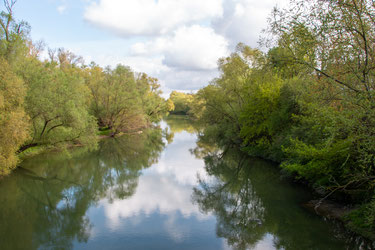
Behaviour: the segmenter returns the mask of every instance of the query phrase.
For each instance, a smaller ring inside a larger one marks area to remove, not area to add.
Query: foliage
[[[170,111],[171,114],[174,114],[187,115],[189,111],[191,108],[190,106],[193,101],[193,95],[191,94],[186,94],[182,92],[174,91],[172,91],[168,100],[169,100],[170,106],[172,102],[173,104],[173,106],[171,106]],[[174,107],[173,109],[171,108]]]
[[[91,77],[87,84],[91,90],[94,101],[93,113],[98,119],[99,125],[108,127],[113,130],[115,134],[122,132],[136,130],[145,126],[145,120],[142,115],[141,106],[141,100],[136,88],[136,83],[134,75],[130,68],[119,65],[113,70],[108,68],[103,72],[91,75],[95,77],[96,76],[103,77],[103,81]],[[98,69],[93,70],[102,70]]]
[[[293,0],[288,9],[283,10],[275,9],[270,24],[271,40],[267,41],[272,45],[267,54],[240,44],[232,55],[219,61],[220,76],[198,92],[192,105],[200,121],[207,125],[201,137],[211,138],[221,146],[237,145],[248,154],[280,162],[282,169],[300,179],[308,180],[314,188],[324,191],[326,198],[338,192],[345,194],[345,198],[354,202],[368,202],[374,194],[375,182],[375,109],[374,88],[375,51],[372,45],[375,38],[375,8],[372,2],[363,0],[331,1],[311,0],[307,1]]]
[[[137,131],[150,125],[151,123],[159,121],[167,112],[168,108],[166,101],[160,96],[161,92],[159,89],[160,85],[157,83],[157,79],[149,77],[145,73],[137,75],[128,67],[119,65],[113,70],[109,68],[105,70],[96,65],[92,65],[87,69],[86,76],[86,84],[90,90],[91,94],[91,105],[90,109],[92,114],[98,119],[98,123],[100,127],[107,127],[112,130],[113,134],[117,134],[121,132],[132,132]]]
[[[347,0],[349,1],[307,1],[295,1],[293,7],[288,11],[275,12],[274,20],[272,24],[272,31],[276,36],[278,45],[288,52],[284,54],[283,60],[294,62],[307,70],[312,70],[310,75],[316,87],[310,89],[313,100],[300,100],[300,106],[304,108],[304,113],[298,117],[299,126],[293,129],[291,145],[285,148],[288,160],[281,165],[287,169],[295,172],[319,186],[323,187],[332,192],[339,190],[349,193],[353,190],[364,190],[370,198],[374,185],[374,173],[373,169],[374,161],[374,103],[373,95],[374,83],[374,52],[370,47],[371,41],[375,38],[373,17],[375,13],[374,6],[368,1]]]
[[[26,100],[26,110],[31,119],[32,125],[32,138],[29,142],[29,145],[48,145],[61,146],[68,143],[77,143],[94,146],[96,143],[96,130],[97,130],[95,118],[88,113],[87,101],[88,97],[88,90],[84,83],[83,79],[72,65],[65,65],[60,67],[54,63],[43,63],[34,58],[27,58],[22,65],[17,69],[24,80],[28,89]]]
[[[147,74],[143,73],[139,74],[136,80],[138,91],[140,94],[142,102],[143,112],[145,113],[148,124],[155,122],[159,122],[168,112],[175,109],[173,102],[169,100],[165,101],[161,96],[162,92],[160,89],[160,84],[158,84],[158,79],[151,77],[147,76]]]
[[[24,98],[26,93],[26,89],[22,80],[13,73],[12,70],[6,61],[0,57],[0,175],[6,174],[17,165],[18,160],[16,153],[19,148],[29,137],[29,129],[28,131],[29,124],[28,117],[24,110]]]
[[[28,50],[27,44],[29,32],[30,28],[27,22],[23,21],[17,22],[14,17],[13,10],[16,0],[4,0],[4,3],[6,11],[0,11],[0,55],[4,57],[9,63],[16,63],[23,55],[27,54]]]
[[[113,135],[123,132],[133,132],[150,127],[154,123],[159,121],[169,110],[173,109],[173,103],[167,102],[161,97],[160,86],[155,78],[150,77],[143,73],[135,73],[128,67],[119,65],[114,69],[108,68],[104,70],[94,63],[89,66],[85,65],[82,58],[63,48],[48,50],[49,60],[38,59],[43,49],[43,42],[33,42],[29,37],[30,26],[25,22],[15,20],[13,11],[16,0],[3,0],[5,10],[0,13],[0,120],[0,175],[7,174],[17,163],[17,153],[28,151],[21,156],[27,155],[49,148],[66,148],[72,145],[88,146],[92,149],[97,146],[98,135],[98,127],[104,127],[110,129],[109,133]],[[31,148],[36,146],[37,150]]]

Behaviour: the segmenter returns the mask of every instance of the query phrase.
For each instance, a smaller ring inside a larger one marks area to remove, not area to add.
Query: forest
[[[168,111],[173,106],[162,98],[158,80],[143,73],[137,73],[127,66],[119,65],[113,69],[109,67],[102,68],[93,62],[86,66],[82,58],[63,48],[55,49],[48,49],[48,58],[42,60],[43,44],[39,42],[33,42],[29,35],[30,27],[26,22],[15,20],[13,10],[16,1],[4,1],[6,10],[1,12],[0,21],[0,168],[0,175],[6,175],[16,167],[23,155],[42,151],[48,149],[57,149],[61,150],[76,145],[92,148],[96,147],[99,137],[104,135],[113,136],[123,133],[134,133],[151,126],[155,122],[159,121]]]
[[[240,43],[229,57],[219,59],[218,65],[221,75],[194,94],[186,94],[174,91],[168,100],[162,99],[158,80],[143,73],[136,73],[128,67],[119,65],[114,69],[102,68],[94,63],[86,65],[81,58],[64,49],[48,50],[49,59],[40,59],[41,45],[30,40],[28,23],[15,21],[12,14],[12,4],[7,5],[7,12],[1,12],[0,26],[0,174],[7,174],[18,164],[20,155],[34,148],[65,148],[73,144],[95,147],[100,134],[114,135],[139,131],[162,119],[168,112],[187,115],[203,125],[204,129],[199,134],[200,143],[216,143],[224,151],[237,146],[249,156],[258,157],[279,163],[283,174],[308,185],[324,198],[334,199],[358,206],[357,210],[350,215],[354,224],[367,230],[375,230],[375,27],[375,2],[367,0],[340,0],[335,1],[317,0],[293,0],[287,9],[274,9],[259,48],[253,48]]]

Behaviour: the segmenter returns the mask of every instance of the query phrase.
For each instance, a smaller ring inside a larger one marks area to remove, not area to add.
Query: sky
[[[258,43],[262,30],[267,27],[267,19],[275,6],[282,7],[286,5],[289,0],[153,0],[18,0],[14,9],[14,14],[17,20],[27,21],[31,27],[31,38],[35,41],[41,40],[50,48],[58,48],[62,47],[84,58],[87,65],[92,61],[104,67],[108,65],[114,67],[118,64],[130,66],[135,72],[144,72],[153,77],[158,78],[165,96],[174,90],[192,92],[207,85],[211,80],[219,75],[217,64],[218,59],[229,55],[233,52],[236,45],[241,42],[253,47],[258,47]]]

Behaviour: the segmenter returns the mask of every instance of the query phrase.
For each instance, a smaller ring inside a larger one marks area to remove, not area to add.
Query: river
[[[247,158],[236,152],[222,152],[208,145],[197,142],[197,133],[189,121],[181,117],[170,117],[161,123],[160,128],[137,135],[131,135],[103,140],[97,150],[89,152],[82,148],[67,152],[42,154],[24,161],[14,173],[0,181],[0,249],[206,249],[359,249],[364,242],[342,230],[340,226],[308,212],[299,205],[310,199],[312,194],[282,178],[276,166],[269,162]]]

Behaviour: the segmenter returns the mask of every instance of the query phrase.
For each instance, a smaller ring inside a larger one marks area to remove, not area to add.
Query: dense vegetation
[[[93,63],[86,66],[81,58],[64,49],[48,50],[49,59],[41,59],[42,47],[41,43],[33,43],[29,35],[29,29],[28,23],[16,21],[12,10],[16,1],[4,1],[6,10],[0,13],[0,176],[8,173],[17,165],[19,153],[37,148],[65,148],[71,145],[83,145],[95,148],[98,138],[98,129],[109,135],[137,132],[158,121],[173,107],[162,98],[157,79],[150,77],[143,73],[135,73],[128,67],[118,65],[114,70],[108,67],[104,69]]]
[[[194,94],[188,94],[181,92],[176,91],[172,91],[168,100],[169,103],[173,104],[172,110],[171,108],[170,110],[170,114],[182,115],[186,115],[190,114],[191,106],[193,102],[194,98]]]
[[[238,45],[236,51],[228,57],[219,61],[220,76],[196,94],[192,114],[206,125],[203,135],[207,140],[213,140],[223,147],[240,146],[247,154],[272,160],[281,163],[281,167],[285,173],[308,182],[325,197],[339,196],[347,201],[371,205],[364,205],[362,220],[359,224],[375,229],[373,202],[375,183],[375,52],[374,48],[375,32],[375,6],[372,1],[358,0],[332,1],[308,0],[310,1],[292,1],[288,10],[275,10],[272,15],[268,36],[262,43],[270,45],[266,53],[242,44]]]
[[[275,9],[270,22],[268,36],[262,43],[268,48],[267,52],[240,44],[230,56],[219,60],[219,68],[221,75],[196,94],[172,93],[168,102],[161,98],[157,80],[142,73],[135,73],[128,67],[119,65],[115,68],[102,68],[94,63],[86,66],[81,58],[63,49],[48,51],[49,59],[40,59],[41,45],[30,40],[28,23],[15,21],[12,11],[15,1],[6,1],[6,12],[0,13],[0,175],[7,174],[18,163],[18,154],[35,147],[55,147],[64,148],[72,144],[96,147],[99,129],[110,135],[136,132],[158,121],[169,111],[176,114],[187,114],[206,125],[200,142],[212,140],[222,147],[240,146],[248,155],[260,157],[278,162],[285,173],[298,179],[306,181],[326,198],[334,196],[362,205],[359,225],[375,230],[375,80],[375,3],[368,0],[292,0],[287,10]]]

